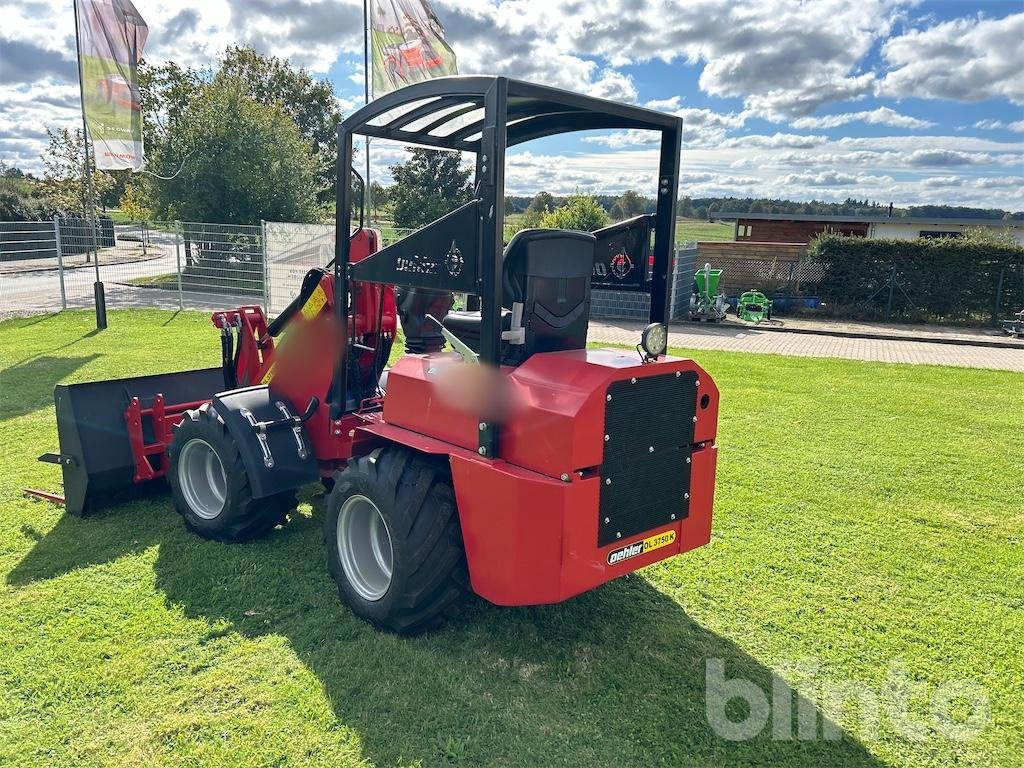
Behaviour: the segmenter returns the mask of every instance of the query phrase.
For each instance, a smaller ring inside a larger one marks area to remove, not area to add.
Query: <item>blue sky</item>
[[[674,112],[684,120],[682,193],[694,196],[727,194],[837,200],[850,196],[900,204],[945,203],[1024,209],[1024,2],[915,2],[911,0],[753,0],[742,4],[712,0],[557,2],[549,0],[437,0],[434,5],[465,73],[505,74]],[[361,1],[335,0],[134,0],[151,27],[148,57],[196,65],[209,64],[226,45],[240,42],[289,59],[332,81],[344,110],[362,103]],[[78,107],[70,7],[64,0],[17,0],[5,4],[5,21],[0,30],[0,159],[37,170],[44,126],[74,125]],[[620,132],[552,139],[519,148],[509,160],[508,187],[513,193],[589,191],[615,193],[631,187],[647,193],[653,190],[654,149],[645,136]],[[401,148],[379,145],[373,150],[374,175],[387,182],[387,166],[402,157]]]

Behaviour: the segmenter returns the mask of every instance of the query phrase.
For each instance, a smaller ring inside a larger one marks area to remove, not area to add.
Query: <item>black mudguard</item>
[[[253,498],[263,498],[296,488],[319,479],[318,465],[303,426],[288,426],[267,430],[262,434],[252,423],[279,421],[287,416],[300,416],[306,404],[298,408],[286,399],[273,393],[267,385],[260,385],[220,393],[214,396],[211,406],[236,443],[249,477]],[[280,409],[279,403],[287,409],[287,415]]]

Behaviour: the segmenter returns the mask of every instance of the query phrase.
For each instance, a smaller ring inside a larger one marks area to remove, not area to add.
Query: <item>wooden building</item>
[[[870,216],[844,215],[807,215],[723,212],[714,216],[719,220],[734,222],[735,241],[787,243],[807,243],[824,230],[846,235],[882,239],[914,239],[920,237],[960,237],[966,228],[983,226],[998,229],[1010,229],[1019,243],[1024,244],[1024,221],[1018,220]]]

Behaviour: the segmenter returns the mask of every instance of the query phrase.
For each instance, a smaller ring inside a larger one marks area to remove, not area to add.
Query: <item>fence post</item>
[[[263,275],[263,305],[264,311],[269,317],[270,290],[268,260],[267,237],[267,225],[266,221],[261,219],[261,244]]]
[[[177,288],[179,303],[179,310],[183,310],[182,278],[181,257],[181,221],[174,221],[175,237],[176,268],[177,280]]]
[[[890,273],[888,289],[888,295],[885,316],[885,321],[889,322],[891,315],[895,284],[895,276],[896,270],[894,262]]]
[[[53,220],[55,243],[57,257],[58,273],[61,298],[62,310],[67,310],[66,290],[65,288],[61,238],[59,222],[59,217],[55,213]]]
[[[997,326],[999,323],[999,314],[1003,289],[1005,270],[1005,266],[1000,272],[998,277],[993,309],[992,320],[992,325]]]

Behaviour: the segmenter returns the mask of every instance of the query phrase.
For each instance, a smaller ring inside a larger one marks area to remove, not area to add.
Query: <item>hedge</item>
[[[1024,308],[1024,247],[982,242],[966,238],[946,238],[902,240],[877,240],[823,233],[808,247],[808,258],[824,266],[819,291],[831,314],[862,319],[884,319],[956,323],[989,323]]]

